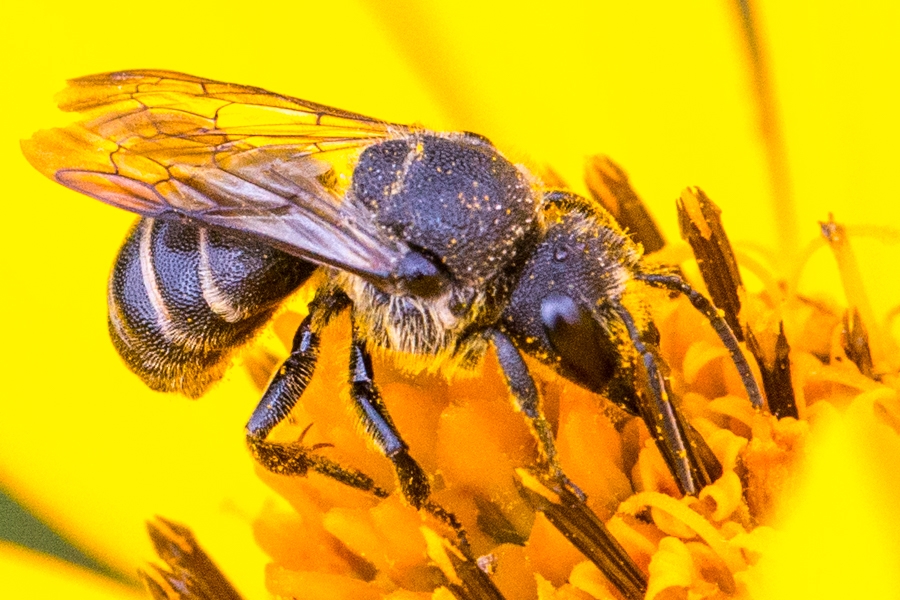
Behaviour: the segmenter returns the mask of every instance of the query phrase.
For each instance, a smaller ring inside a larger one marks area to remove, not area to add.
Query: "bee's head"
[[[626,350],[634,345],[620,316],[625,306],[634,305],[628,297],[633,286],[632,276],[641,258],[640,248],[626,236],[607,213],[590,205],[586,200],[566,194],[553,194],[545,208],[546,229],[539,243],[527,260],[513,290],[503,317],[504,328],[509,332],[523,351],[551,365],[565,377],[595,392],[604,392],[618,375],[628,378],[621,367],[634,353]],[[655,330],[648,320],[640,331],[640,336],[655,336]]]
[[[762,397],[734,335],[712,304],[678,277],[659,270],[647,271],[641,267],[641,248],[626,236],[605,210],[571,194],[550,193],[544,196],[545,225],[539,243],[523,265],[503,315],[503,328],[521,350],[554,367],[564,377],[592,391],[605,395],[619,406],[643,419],[683,493],[694,494],[721,474],[721,467],[700,436],[678,412],[666,376],[666,366],[658,354],[659,336],[646,310],[640,289],[648,285],[682,292],[709,320],[731,354],[754,405],[762,407]]]

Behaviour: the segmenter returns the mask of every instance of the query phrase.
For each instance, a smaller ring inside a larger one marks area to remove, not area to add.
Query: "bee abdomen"
[[[139,221],[122,246],[110,279],[108,299],[110,332],[114,345],[130,368],[155,390],[180,392],[196,398],[222,376],[232,350],[250,338],[270,317],[280,302],[306,280],[315,269],[314,265],[253,241],[187,224],[145,218]]]

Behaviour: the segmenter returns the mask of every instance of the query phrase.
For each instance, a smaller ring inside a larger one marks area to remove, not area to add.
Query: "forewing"
[[[375,142],[410,133],[413,129],[255,88],[213,81],[166,71],[128,71],[90,76],[74,80],[59,96],[60,109],[84,113],[85,120],[63,128],[41,131],[22,144],[27,159],[45,175],[73,189],[129,211],[157,218],[189,218],[201,224],[247,233],[294,255],[353,272],[377,281],[385,281],[407,250],[404,244],[376,228],[367,210],[344,198],[331,183],[331,164]]]

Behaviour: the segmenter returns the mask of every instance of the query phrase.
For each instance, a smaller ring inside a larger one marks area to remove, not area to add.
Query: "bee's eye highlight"
[[[543,299],[540,310],[544,330],[552,346],[561,357],[563,368],[572,372],[574,376],[594,390],[601,390],[613,376],[617,360],[617,350],[602,330],[600,325],[588,309],[567,295],[556,292],[550,294]]]

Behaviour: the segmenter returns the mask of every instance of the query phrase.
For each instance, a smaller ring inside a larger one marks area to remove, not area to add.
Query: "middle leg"
[[[427,475],[418,463],[408,454],[408,446],[401,436],[388,411],[374,382],[371,357],[362,340],[358,328],[354,322],[350,359],[350,371],[351,399],[366,432],[381,452],[393,463],[404,497],[416,508],[425,508],[430,494],[430,485]]]

